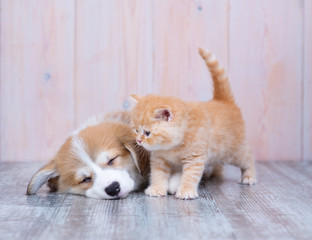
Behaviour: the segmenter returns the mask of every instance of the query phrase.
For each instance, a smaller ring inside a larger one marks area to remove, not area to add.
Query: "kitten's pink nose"
[[[138,139],[137,140],[137,141],[140,145],[142,142],[142,140]]]

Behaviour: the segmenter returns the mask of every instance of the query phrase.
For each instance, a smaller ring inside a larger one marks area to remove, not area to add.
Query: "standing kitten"
[[[186,102],[173,97],[165,97],[154,95],[149,95],[142,97],[135,95],[131,95],[132,99],[137,103],[131,114],[132,121],[138,144],[151,152],[151,182],[149,187],[145,190],[145,194],[151,196],[166,196],[169,186],[169,179],[171,175],[177,172],[182,172],[181,180],[174,196],[180,199],[193,199],[198,197],[197,187],[203,175],[208,169],[221,163],[227,163],[240,167],[242,175],[240,183],[245,184],[256,184],[254,159],[246,142],[244,122],[239,108],[235,103],[225,71],[220,67],[218,62],[212,54],[200,48],[199,53],[205,61],[212,75],[214,90],[213,99],[207,102]]]

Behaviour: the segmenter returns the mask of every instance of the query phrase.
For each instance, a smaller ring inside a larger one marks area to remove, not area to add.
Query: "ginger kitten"
[[[165,196],[168,191],[170,176],[178,172],[182,172],[181,178],[175,194],[176,199],[193,199],[198,197],[198,185],[203,175],[214,167],[220,171],[220,163],[227,163],[240,167],[242,175],[240,183],[245,184],[255,184],[255,165],[253,156],[246,141],[244,122],[239,108],[235,103],[225,71],[219,64],[215,57],[209,52],[199,48],[199,53],[206,63],[212,76],[214,90],[213,99],[207,102],[186,102],[174,97],[166,97],[154,95],[149,95],[142,97],[135,95],[130,95],[137,104],[132,111],[131,116],[133,127],[136,134],[137,143],[151,152],[151,179],[150,186],[145,190],[145,194],[151,196]]]

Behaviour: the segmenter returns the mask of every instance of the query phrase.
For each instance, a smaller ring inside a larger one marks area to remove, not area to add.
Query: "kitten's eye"
[[[150,135],[150,131],[144,131],[145,136],[148,137]]]
[[[111,165],[113,165],[114,161],[118,156],[115,157],[109,160],[107,164],[110,166]]]
[[[79,183],[90,183],[92,181],[92,177],[86,177]]]
[[[138,130],[136,129],[134,129],[134,131],[137,135],[138,134]]]

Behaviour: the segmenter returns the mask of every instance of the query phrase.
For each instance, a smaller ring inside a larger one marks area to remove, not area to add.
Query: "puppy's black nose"
[[[105,188],[105,192],[110,196],[114,196],[118,195],[118,194],[120,191],[120,184],[118,182],[114,182],[112,183],[108,186]]]

